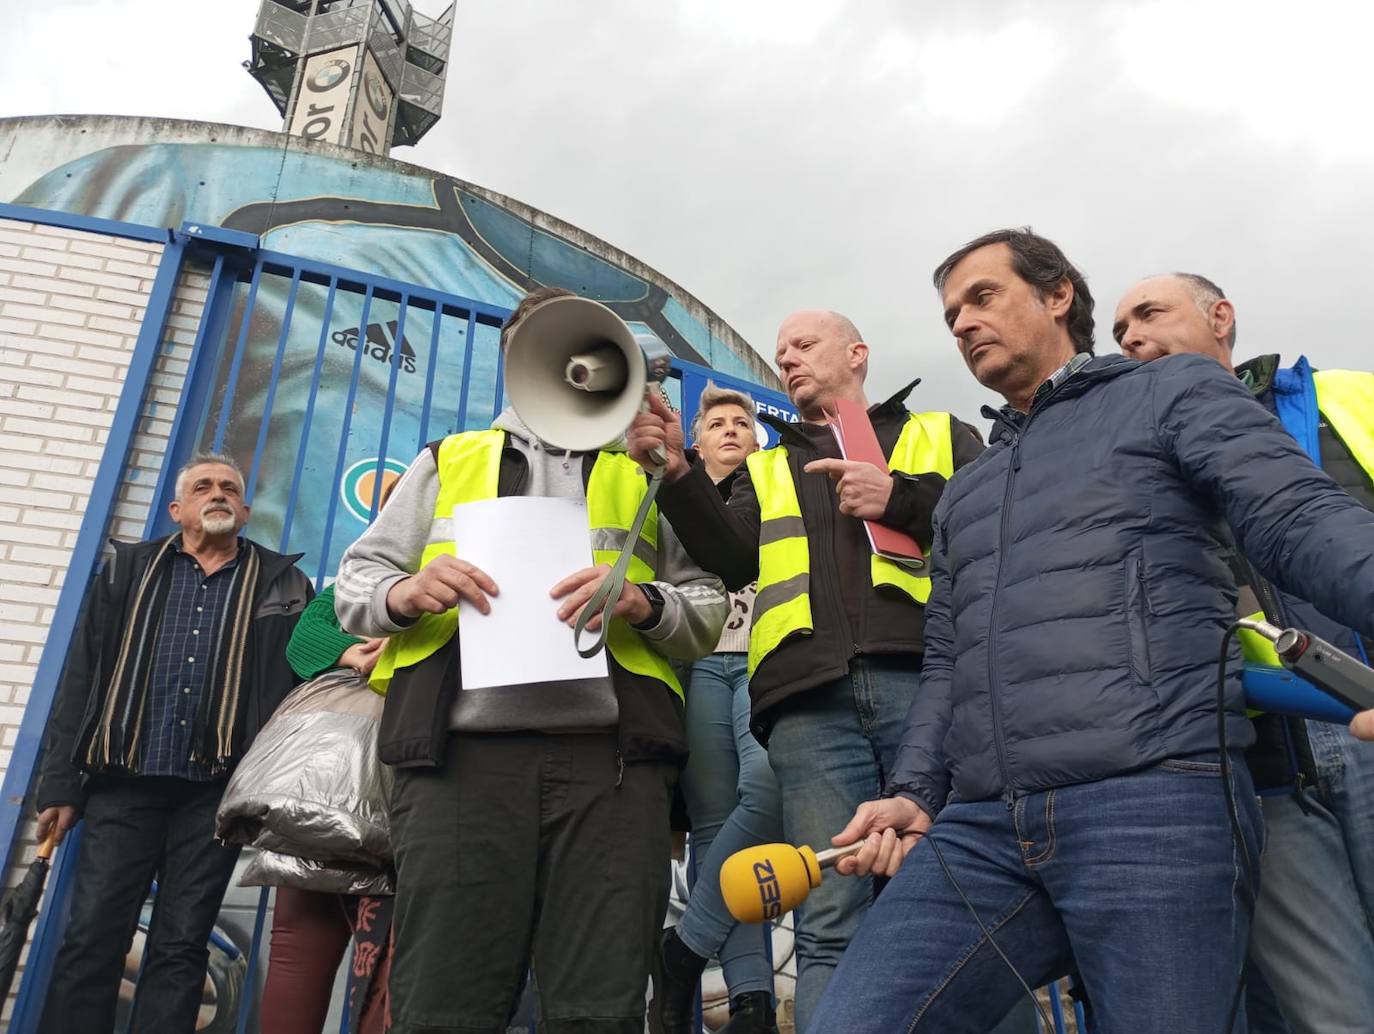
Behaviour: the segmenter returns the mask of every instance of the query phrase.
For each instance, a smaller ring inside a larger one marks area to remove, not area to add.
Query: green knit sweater
[[[349,647],[364,640],[342,631],[335,612],[334,589],[332,583],[308,604],[296,625],[286,648],[286,658],[293,671],[303,679],[309,679],[337,665],[340,657]]]

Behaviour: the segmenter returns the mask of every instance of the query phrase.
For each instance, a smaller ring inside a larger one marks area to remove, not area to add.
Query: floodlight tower
[[[395,145],[413,145],[439,120],[452,34],[453,4],[436,19],[413,10],[409,0],[262,0],[252,37],[252,59],[243,64],[267,92],[284,118],[284,132],[384,155]]]

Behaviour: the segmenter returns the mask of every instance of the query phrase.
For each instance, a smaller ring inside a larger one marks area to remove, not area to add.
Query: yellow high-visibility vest
[[[620,554],[648,485],[642,469],[624,453],[599,452],[587,486],[588,523],[594,563],[613,565]],[[440,444],[437,461],[439,488],[434,514],[435,520],[450,518],[455,506],[496,497],[506,433],[500,429],[451,435]],[[414,624],[389,639],[369,680],[374,691],[385,693],[396,671],[422,662],[450,640],[457,630],[460,612],[455,608],[443,614],[423,614]],[[682,698],[683,690],[668,661],[647,644],[639,632],[622,619],[614,619],[607,637],[607,647],[615,661],[628,671],[660,681]],[[645,582],[654,580],[659,535],[657,506],[651,511],[633,551],[626,581]],[[457,544],[451,540],[428,544],[421,555],[421,568],[440,554],[457,555]],[[550,572],[552,579],[571,572]]]
[[[760,663],[786,639],[794,635],[811,633],[814,628],[809,594],[810,558],[806,532],[796,489],[788,463],[788,451],[782,444],[750,455],[746,460],[760,508],[759,577],[750,633],[748,667],[751,678]],[[953,476],[951,417],[947,412],[911,413],[888,460],[889,469],[906,474],[939,473],[947,479]],[[918,575],[905,566],[875,554],[871,557],[871,576],[874,587],[891,586],[922,605],[928,600],[931,589],[929,577]]]
[[[1333,370],[1313,372],[1318,409],[1364,471],[1374,479],[1374,373]],[[1238,634],[1244,658],[1248,663],[1277,668],[1282,666],[1271,642],[1253,631],[1241,629]],[[1251,618],[1264,620],[1264,612],[1256,612]]]

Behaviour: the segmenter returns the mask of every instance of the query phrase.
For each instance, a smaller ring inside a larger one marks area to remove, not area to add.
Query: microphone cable
[[[1241,906],[1253,912],[1256,881],[1241,824],[1233,784],[1226,725],[1225,686],[1229,642],[1242,625],[1237,621],[1228,626],[1223,635],[1219,653],[1216,698],[1217,727],[1222,783],[1230,828],[1235,848],[1241,862]],[[925,832],[919,836],[929,843],[946,877],[975,921],[984,937],[1015,977],[1033,1003],[1046,1031],[1054,1031],[1054,1025],[1028,982],[1000,946],[957,881],[936,840]],[[1230,1000],[1223,1034],[1232,1034],[1245,987],[1244,959]]]
[[[1008,968],[1019,983],[1034,1006],[1045,1031],[1050,1032],[1055,1030],[1052,1020],[1029,983],[997,942],[972,903],[960,886],[946,860],[936,839],[924,833],[920,833],[921,838],[930,845],[944,874],[981,931],[983,936]]]

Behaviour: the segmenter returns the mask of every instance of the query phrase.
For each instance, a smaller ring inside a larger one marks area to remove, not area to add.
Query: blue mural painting
[[[191,142],[108,146],[50,169],[10,201],[156,227],[194,221],[251,232],[270,250],[370,272],[508,309],[536,285],[563,287],[606,304],[636,329],[657,334],[678,357],[746,380],[756,377],[742,358],[669,291],[532,222],[455,180],[396,163],[382,165],[277,148]],[[396,370],[396,398],[384,464],[389,473],[402,468],[430,440],[454,430],[485,427],[497,407],[496,329],[478,325],[471,343],[462,319],[445,318],[434,336],[433,313],[375,299],[360,341],[362,296],[340,290],[333,301],[313,409],[308,406],[328,294],[325,287],[302,283],[293,301],[287,335],[281,333],[290,293],[287,277],[263,276],[249,311],[246,284],[235,294],[198,442],[209,446],[223,417],[225,449],[248,465],[260,440],[251,532],[263,542],[305,552],[307,568],[331,576],[342,551],[365,527],[374,482],[364,474],[378,462],[382,417],[393,366]],[[338,459],[356,350],[361,347],[360,380],[348,423],[342,475]],[[430,362],[436,370],[430,421],[420,427],[422,397]],[[288,536],[284,534],[297,455],[306,455]],[[340,495],[327,550],[322,549],[330,499]],[[229,372],[241,331],[245,350],[236,380]]]

